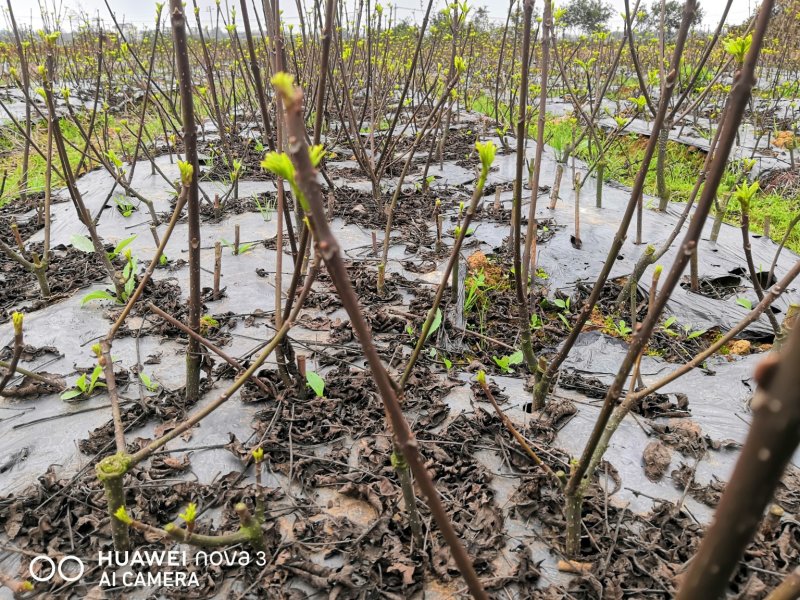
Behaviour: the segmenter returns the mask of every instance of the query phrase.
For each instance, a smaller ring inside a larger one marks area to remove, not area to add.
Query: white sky
[[[42,23],[40,7],[40,1],[51,9],[55,5],[64,15],[73,14],[80,12],[109,21],[107,9],[103,0],[10,0],[18,22],[40,27]],[[155,13],[155,0],[108,0],[109,4],[116,13],[118,20],[142,26],[152,25]],[[383,5],[396,5],[398,16],[412,18],[423,13],[424,8],[422,0],[383,0]],[[758,5],[758,0],[733,0],[728,22],[734,24],[742,23]],[[721,0],[699,0],[705,14],[704,25],[711,28],[716,25],[722,13],[725,2]],[[491,19],[504,20],[508,5],[508,0],[468,0],[472,6],[487,6]],[[286,22],[296,21],[297,10],[296,5],[297,0],[281,0]],[[202,15],[208,15],[207,10],[215,5],[214,0],[197,0]],[[610,4],[619,12],[624,12],[624,0],[610,0]],[[239,0],[221,0],[223,5],[239,6]],[[445,0],[436,0],[435,8],[444,7]],[[564,5],[568,0],[556,0],[556,5]],[[653,0],[642,0],[643,5],[650,5]],[[354,5],[354,0],[344,0],[350,5]],[[6,1],[2,1],[1,5],[5,11]],[[611,25],[621,25],[621,19]],[[541,1],[536,2],[540,11]],[[165,6],[169,4],[169,0],[164,0]],[[306,3],[314,0],[300,0]]]

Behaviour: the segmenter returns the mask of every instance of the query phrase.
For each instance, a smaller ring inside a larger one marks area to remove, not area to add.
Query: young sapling
[[[144,372],[139,372],[139,378],[142,383],[149,392],[155,392],[159,389],[160,385]]]
[[[71,400],[78,397],[89,398],[98,389],[106,387],[106,384],[100,379],[103,374],[104,367],[100,362],[103,358],[100,344],[96,344],[92,346],[92,350],[96,357],[98,362],[93,368],[91,374],[82,373],[75,382],[73,388],[69,389],[61,394],[61,400]]]
[[[311,388],[315,393],[316,397],[321,398],[324,396],[325,382],[323,378],[317,373],[315,371],[307,370],[305,374],[307,386]]]

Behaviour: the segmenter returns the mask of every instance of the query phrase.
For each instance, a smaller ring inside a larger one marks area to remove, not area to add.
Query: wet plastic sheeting
[[[751,376],[762,355],[750,355],[735,358],[714,357],[706,361],[704,369],[697,368],[660,389],[660,393],[686,395],[691,420],[714,442],[735,442],[740,444],[745,441],[751,417],[748,405],[756,386]],[[676,500],[682,496],[682,490],[671,490],[662,483],[653,483],[646,478],[641,467],[641,456],[646,445],[652,440],[630,416],[623,423],[613,438],[606,458],[620,473],[624,486],[651,495]],[[563,368],[596,379],[607,385],[611,383],[628,349],[626,342],[597,332],[581,333]],[[579,412],[559,434],[557,445],[576,454],[580,452],[593,427],[602,400],[589,400],[573,391],[557,387],[554,393],[581,403]],[[697,466],[696,480],[704,484],[714,476],[727,481],[739,452],[723,448],[719,450],[710,449]],[[651,385],[680,366],[644,355],[640,366],[644,385]],[[633,510],[647,510],[651,501],[622,490],[617,496],[631,502]],[[708,508],[693,501],[692,511],[705,521],[711,514]],[[682,462],[692,460],[675,452],[668,473]],[[800,465],[800,452],[795,455],[793,464]],[[655,422],[667,422],[667,418],[655,418]]]
[[[537,218],[553,218],[566,228],[539,247],[539,263],[549,275],[547,282],[551,292],[557,289],[570,293],[578,281],[592,284],[605,261],[629,197],[629,192],[609,186],[604,186],[603,209],[594,207],[594,185],[587,185],[581,203],[581,237],[583,244],[580,250],[574,248],[570,240],[574,225],[574,204],[570,194],[559,202],[555,210],[544,207],[537,210]],[[716,244],[707,239],[713,223],[708,219],[698,250],[699,278],[714,279],[731,275],[739,277],[740,291],[726,298],[714,298],[677,287],[668,301],[665,316],[675,316],[683,327],[691,325],[694,330],[718,327],[726,331],[741,320],[749,311],[737,303],[738,298],[748,299],[754,306],[758,302],[743,255],[741,230],[723,224]],[[672,205],[665,214],[647,208],[643,220],[642,245],[634,245],[635,223],[631,225],[627,239],[617,257],[611,272],[611,278],[629,275],[649,243],[659,249],[669,236],[684,205]],[[753,259],[757,269],[768,271],[778,246],[769,239],[751,237]],[[766,316],[762,317],[747,328],[745,337],[763,338],[771,336],[772,330]],[[792,252],[783,250],[774,275],[779,279],[798,258]],[[668,271],[674,260],[684,233],[681,233],[671,247],[658,261]],[[772,305],[784,314],[797,287],[796,283]],[[648,293],[654,266],[650,266],[639,282],[640,290]],[[653,201],[645,196],[645,206]],[[688,279],[688,268],[683,276]]]
[[[110,243],[136,233],[149,234],[150,215],[147,206],[134,197],[126,198],[139,208],[130,218],[123,217],[116,208],[114,197],[125,195],[124,189],[120,186],[114,187],[114,180],[103,168],[92,170],[77,181],[84,204],[95,219],[108,198],[108,202],[98,222],[99,233]],[[157,213],[170,213],[172,209],[170,202],[175,197],[175,189],[158,173],[152,175],[149,161],[138,161],[130,187],[143,197],[153,202]],[[68,201],[53,205],[51,215],[52,222],[51,245],[70,244],[70,239],[74,234],[87,235],[86,227],[77,219],[77,214],[66,190],[62,189],[57,194]],[[241,180],[239,184],[239,197],[243,198],[275,191],[275,185],[269,181],[255,181]],[[179,179],[177,160],[174,156],[171,164],[169,156],[163,155],[154,160],[158,167],[171,182]],[[201,181],[200,187],[212,200],[216,193],[223,197],[231,187],[226,183],[214,181]],[[39,232],[30,239],[35,242],[42,240],[43,232]]]
[[[563,364],[566,369],[603,380],[604,376],[610,378],[605,383],[610,383],[616,373],[627,351],[628,344],[617,338],[607,336],[597,331],[580,333],[572,350]],[[644,355],[641,362],[640,371],[644,379],[650,376],[664,376],[670,371],[669,364],[659,359]]]
[[[704,369],[695,369],[658,391],[664,393],[681,393],[687,396],[692,417],[713,439],[730,438],[742,443],[747,430],[746,421],[734,416],[738,414],[743,418],[750,413],[746,405],[755,388],[751,375],[759,358],[758,354],[730,359],[718,357],[707,360]],[[628,344],[622,340],[594,331],[580,334],[572,351],[564,363],[564,368],[587,377],[595,378],[607,385],[611,384],[628,350]],[[642,357],[640,372],[645,385],[649,385],[666,376],[681,365],[666,362],[660,358],[646,355]],[[719,374],[724,373],[724,379]]]
[[[109,421],[108,395],[102,393],[88,398],[66,403],[56,395],[3,401],[0,407],[0,488],[8,493],[20,491],[45,472],[50,465],[55,465],[66,473],[73,473],[88,461],[89,457],[79,452],[77,441],[88,436],[89,432]],[[107,308],[102,302],[80,306],[81,296],[104,286],[96,285],[76,294],[64,301],[25,315],[25,343],[35,347],[54,346],[63,356],[46,354],[30,362],[22,361],[21,366],[34,371],[43,371],[64,376],[69,387],[77,380],[76,368],[91,369],[93,358],[90,346],[97,341],[98,333],[107,331],[109,322],[106,316]],[[166,388],[176,389],[183,385],[185,358],[182,345],[176,341],[144,336],[139,341],[139,354],[142,361],[155,354],[161,362],[144,366],[146,374]],[[131,337],[115,339],[113,350],[114,361],[127,367],[136,364],[136,340]],[[13,338],[12,324],[7,323],[0,326],[0,339],[5,345]],[[123,401],[138,397],[134,386],[122,392]]]

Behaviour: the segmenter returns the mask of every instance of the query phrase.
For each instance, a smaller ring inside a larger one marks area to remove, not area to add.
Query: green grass
[[[770,237],[777,242],[780,242],[784,235],[790,222],[800,209],[800,198],[796,196],[792,197],[785,197],[775,193],[760,193],[751,201],[750,208],[751,231],[762,235],[765,216],[770,215]],[[800,252],[800,228],[795,227],[788,239],[786,247],[796,252]],[[740,215],[737,202],[732,202],[729,206],[726,217],[727,221],[735,224],[739,223]]]
[[[690,151],[686,145],[668,141],[666,150],[665,169],[665,181],[671,200],[683,202],[688,199],[694,186],[705,157],[702,153]],[[632,185],[644,158],[647,139],[632,134],[622,136],[611,145],[606,154],[605,178],[618,181],[626,185]],[[652,158],[645,180],[645,193],[649,195],[657,195],[656,171],[656,157]],[[578,157],[586,160],[591,159],[585,146],[578,149]]]
[[[24,136],[17,131],[15,125],[0,128],[0,174],[5,172],[7,176],[5,188],[0,201],[0,207],[18,198],[21,191]],[[66,142],[67,152],[73,171],[77,168],[81,155],[80,151],[70,146],[83,149],[85,142],[77,125],[69,119],[59,119],[59,126]],[[112,132],[110,136],[110,147],[120,158],[134,152],[136,139],[121,126],[118,118],[109,116],[108,125]],[[43,192],[45,185],[46,160],[31,148],[28,171],[28,193],[33,194]],[[47,122],[41,121],[34,124],[31,136],[38,147],[44,151],[47,146]],[[158,136],[161,130],[158,120],[154,119],[145,124],[151,136]],[[85,161],[82,173],[76,173],[76,177],[96,167],[100,164],[91,158],[94,155],[90,153],[90,157]],[[52,186],[55,188],[64,186],[64,181],[53,173]],[[53,147],[53,160],[57,170],[61,170],[57,152]],[[134,132],[138,127],[138,121],[131,120],[128,125]],[[96,121],[96,128],[101,125],[99,115]],[[115,127],[120,129],[119,138],[114,131]],[[83,124],[84,128],[88,126],[88,116]]]
[[[0,128],[0,178],[5,171],[7,177],[4,191],[0,201],[0,207],[20,197],[21,187],[24,137],[13,124]],[[127,126],[134,132],[138,130],[140,114],[133,113],[126,115],[108,115],[107,125],[109,130],[110,147],[120,159],[133,155],[136,139],[122,124],[122,120],[127,119]],[[64,118],[58,121],[66,143],[68,156],[74,171],[80,161],[80,151],[70,147],[84,148],[85,142],[77,126],[72,120]],[[28,193],[33,194],[41,193],[45,186],[46,160],[31,148],[28,171]],[[147,134],[143,134],[143,140],[154,139],[163,140],[164,133],[159,118],[149,113],[144,121]],[[43,152],[47,146],[47,126],[45,121],[39,121],[33,124],[31,138]],[[195,110],[198,119],[202,120],[211,116],[211,105],[197,93],[195,99]],[[80,173],[74,173],[78,177],[99,166],[91,151]],[[106,126],[105,115],[98,113],[95,120],[96,135],[92,140],[97,144],[97,137],[102,137],[102,127]],[[218,91],[221,99],[232,93],[231,85],[222,85]],[[77,115],[84,129],[88,128],[89,115],[85,112]],[[53,188],[63,187],[64,182],[54,174],[52,184]],[[57,170],[61,170],[58,156],[54,147],[53,160]],[[237,85],[237,99],[245,95],[244,87]],[[138,158],[145,161],[146,157],[141,151]]]
[[[765,216],[770,215],[770,237],[778,243],[782,239],[792,218],[800,208],[800,199],[796,196],[785,196],[775,193],[756,193],[750,205],[750,231],[762,235]],[[667,148],[665,182],[672,201],[685,202],[689,197],[694,187],[698,173],[702,167],[705,156],[700,152],[690,152],[687,146],[669,141]],[[631,187],[644,153],[644,145],[641,138],[634,136],[627,136],[623,143],[615,144],[608,155],[607,179],[613,179]],[[741,217],[738,202],[731,200],[728,204],[724,221],[734,226],[739,226]],[[651,163],[645,182],[645,193],[656,196],[655,158]],[[720,185],[718,193],[721,198],[731,190],[738,176],[729,170]],[[787,248],[800,253],[800,228],[795,228],[787,240]]]

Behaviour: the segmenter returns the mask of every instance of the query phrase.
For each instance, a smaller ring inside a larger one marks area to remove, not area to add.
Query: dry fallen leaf
[[[403,581],[403,585],[406,586],[412,585],[414,582],[414,573],[415,569],[413,565],[406,564],[402,563],[395,563],[386,569],[390,572],[396,572],[402,575]]]
[[[659,440],[653,440],[644,448],[642,459],[646,476],[652,481],[658,481],[662,478],[669,466],[672,458],[670,449],[664,443]]]

